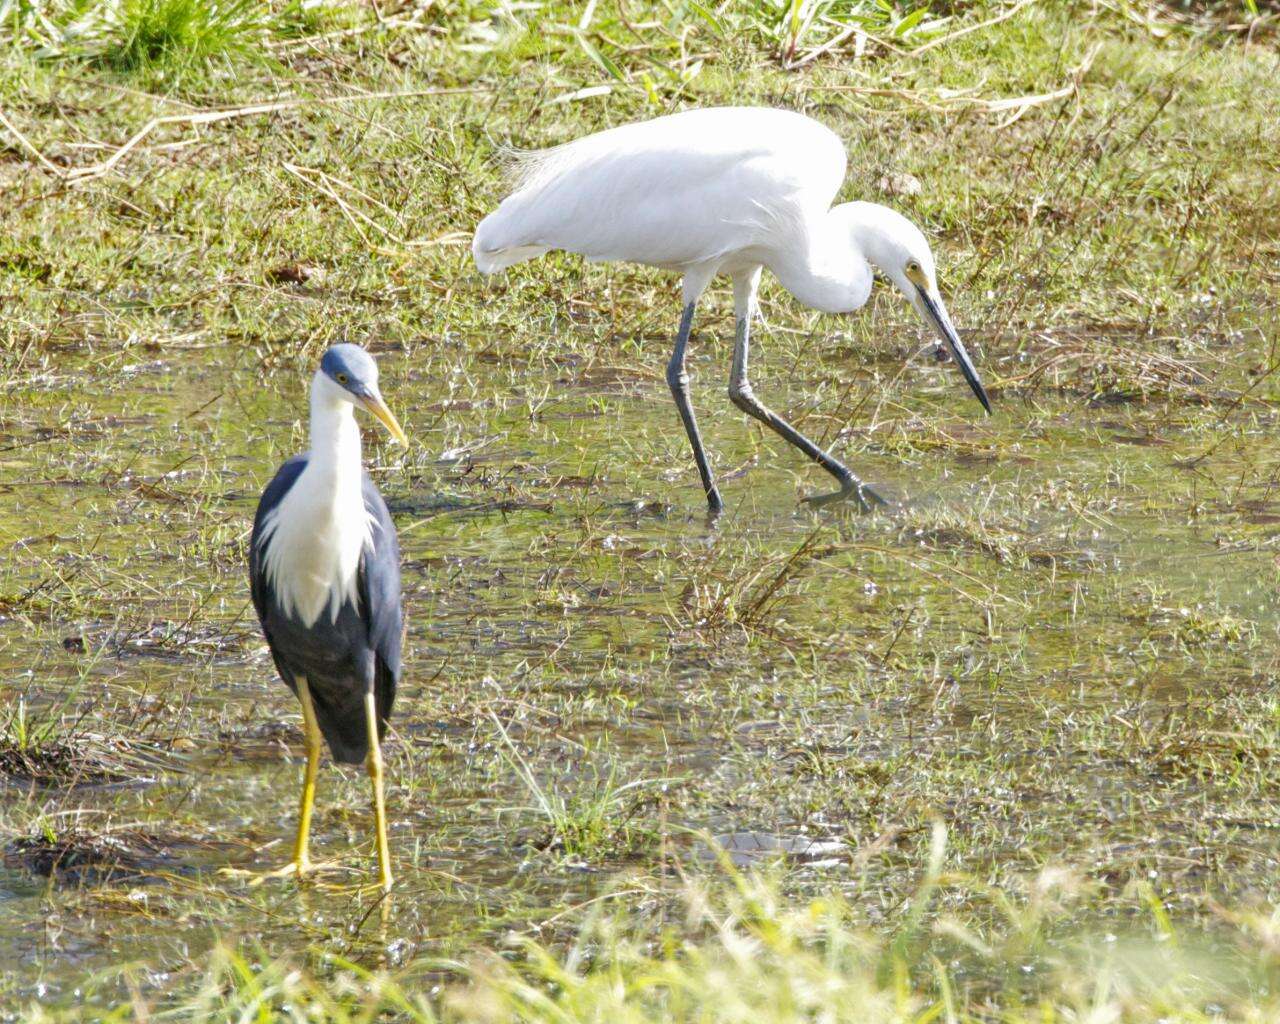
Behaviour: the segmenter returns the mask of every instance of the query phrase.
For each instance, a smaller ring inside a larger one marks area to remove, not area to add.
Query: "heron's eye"
[[[921,267],[919,263],[913,260],[908,262],[907,268],[908,273],[915,275],[921,273]]]
[[[345,373],[339,373],[335,375],[335,379],[338,383],[342,385],[346,385],[349,381],[349,376]]]

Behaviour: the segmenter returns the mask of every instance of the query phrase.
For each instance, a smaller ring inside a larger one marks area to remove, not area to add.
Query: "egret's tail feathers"
[[[521,150],[511,147],[498,147],[496,160],[502,167],[511,191],[499,208],[481,221],[476,230],[472,247],[474,261],[481,273],[488,275],[544,254],[552,249],[567,246],[537,244],[543,236],[539,218],[530,213],[537,210],[543,190],[562,174],[581,167],[598,152],[607,153],[609,148],[594,135],[557,146],[538,150]]]
[[[506,144],[497,146],[494,159],[510,191],[516,191],[522,186],[529,168],[537,163],[544,150],[523,150]]]

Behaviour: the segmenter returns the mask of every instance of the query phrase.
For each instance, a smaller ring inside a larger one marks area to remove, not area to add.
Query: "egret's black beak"
[[[972,390],[988,414],[992,412],[990,401],[973,364],[941,302],[930,295],[926,289],[916,285],[916,289],[921,299],[922,310],[939,336],[946,344]]]
[[[408,438],[394,415],[387,406],[382,397],[375,389],[372,393],[366,393],[361,396],[365,409],[382,422],[393,438],[402,446],[408,447]]]

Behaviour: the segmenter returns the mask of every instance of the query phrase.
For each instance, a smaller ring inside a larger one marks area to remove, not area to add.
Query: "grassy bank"
[[[214,1019],[841,1020],[1264,1020],[1275,1014],[1277,650],[1276,333],[1280,318],[1280,103],[1274,14],[1124,4],[934,4],[926,13],[856,4],[227,5],[135,0],[116,5],[0,5],[0,199],[7,213],[0,241],[0,774],[0,1003],[62,1018]],[[724,400],[732,310],[722,289],[709,298],[690,349],[695,401],[730,510],[708,531],[696,476],[662,377],[678,304],[670,276],[553,256],[484,283],[469,264],[469,229],[503,195],[498,155],[683,106],[754,102],[803,109],[841,133],[852,163],[844,195],[893,203],[929,231],[949,305],[998,403],[983,420],[952,367],[937,364],[911,311],[883,285],[861,315],[812,315],[766,281],[756,391],[906,504],[893,514],[862,517],[797,504],[822,481]],[[323,347],[347,337],[378,351],[388,396],[416,443],[367,452],[403,535],[411,659],[388,753],[397,891],[386,908],[359,886],[370,868],[364,779],[327,765],[321,779],[316,852],[339,867],[315,888],[247,885],[218,869],[272,866],[285,855],[298,786],[299,716],[258,639],[241,570],[252,503],[278,461],[305,445],[305,380]]]
[[[181,1020],[279,1019],[368,1021],[391,1018],[418,1021],[748,1021],[1009,1022],[1268,1020],[1275,1014],[1273,920],[1251,915],[1233,918],[1215,943],[1179,932],[1150,888],[1140,885],[1126,896],[1146,923],[1140,933],[1080,935],[1072,918],[1090,900],[1087,883],[1061,870],[1047,870],[1015,892],[992,893],[972,879],[942,872],[944,832],[939,826],[932,860],[900,929],[890,938],[859,924],[857,911],[835,894],[801,904],[780,896],[776,883],[734,874],[713,886],[636,879],[581,913],[583,923],[553,949],[528,936],[511,936],[504,949],[397,973],[333,959],[320,961],[323,983],[294,959],[263,964],[227,949],[215,951],[191,997],[170,1015]],[[982,924],[937,909],[960,894],[990,915]],[[135,1002],[130,1017],[150,1018],[149,1007]]]

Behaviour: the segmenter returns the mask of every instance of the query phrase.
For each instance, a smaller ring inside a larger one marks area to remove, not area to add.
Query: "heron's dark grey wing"
[[[289,687],[297,692],[291,671],[280,661],[269,624],[269,609],[274,596],[266,577],[262,560],[263,552],[260,542],[264,521],[268,514],[279,505],[308,464],[308,454],[302,454],[286,460],[264,491],[256,511],[249,547],[249,574],[252,600],[262,628],[280,674]]]
[[[369,476],[365,474],[363,480],[364,503],[372,521],[371,542],[362,555],[359,579],[362,607],[368,626],[368,642],[375,655],[375,676],[374,681],[380,736],[385,732],[401,671],[403,619],[398,537],[386,503]]]
[[[362,484],[365,506],[373,522],[371,542],[360,557],[357,600],[344,602],[335,614],[326,613],[309,625],[282,609],[264,571],[264,556],[272,541],[261,539],[265,517],[282,501],[308,462],[304,455],[286,462],[263,495],[255,522],[250,551],[250,577],[255,607],[279,674],[296,694],[296,677],[306,678],[320,728],[337,762],[358,763],[368,752],[368,739],[364,702],[371,687],[376,696],[380,734],[385,729],[400,672],[401,617],[398,542],[387,508],[366,474]]]

